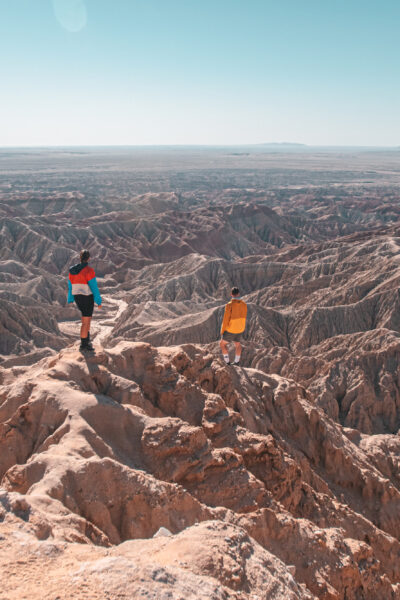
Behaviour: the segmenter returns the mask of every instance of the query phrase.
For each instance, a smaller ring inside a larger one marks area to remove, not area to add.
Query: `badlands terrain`
[[[0,546],[1,600],[203,599],[208,600],[393,600],[400,594],[400,151],[257,147],[231,148],[159,148],[0,150]],[[105,306],[95,312],[92,329],[96,354],[83,356],[78,350],[78,310],[66,304],[67,274],[82,247],[90,248]],[[217,343],[224,306],[232,285],[238,285],[249,308],[242,363],[238,368],[223,364]]]

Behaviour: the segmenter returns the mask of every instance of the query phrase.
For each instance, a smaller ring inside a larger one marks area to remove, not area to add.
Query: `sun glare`
[[[85,3],[83,0],[53,0],[53,5],[56,18],[63,28],[70,32],[76,33],[82,30],[87,25],[87,11]]]

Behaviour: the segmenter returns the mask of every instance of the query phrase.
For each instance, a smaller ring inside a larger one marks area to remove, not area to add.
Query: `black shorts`
[[[222,337],[225,341],[230,342],[240,342],[242,337],[242,333],[233,333],[226,331],[225,330]]]
[[[81,312],[83,317],[91,317],[93,313],[94,305],[94,298],[93,294],[87,295],[77,294],[79,295],[74,295],[74,299],[77,306]]]

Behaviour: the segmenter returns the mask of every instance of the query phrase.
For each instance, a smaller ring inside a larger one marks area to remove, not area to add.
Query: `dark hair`
[[[234,296],[238,296],[240,293],[238,288],[237,287],[233,287],[231,291],[231,295]]]
[[[80,253],[80,262],[83,263],[88,262],[89,258],[90,258],[90,254],[88,250],[82,250]]]

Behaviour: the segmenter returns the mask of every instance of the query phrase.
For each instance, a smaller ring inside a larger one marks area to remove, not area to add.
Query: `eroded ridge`
[[[400,597],[399,576],[400,488],[395,466],[396,436],[357,436],[327,415],[303,386],[280,375],[268,375],[258,369],[228,367],[203,348],[195,345],[156,348],[146,343],[122,342],[110,350],[98,349],[95,356],[82,356],[71,347],[29,368],[2,371],[1,403],[0,462],[2,517],[6,543],[16,552],[16,542],[9,533],[11,524],[17,522],[39,555],[46,543],[55,549],[48,568],[56,570],[59,553],[72,565],[84,560],[88,569],[76,569],[77,585],[86,574],[99,598],[118,589],[118,578],[123,564],[127,590],[161,590],[156,581],[184,597],[207,577],[208,589],[193,597],[249,599],[275,588],[276,598],[371,599]],[[162,527],[173,536],[151,539]],[[107,585],[101,575],[108,568],[111,574]],[[127,566],[140,555],[136,570]],[[199,549],[206,537],[213,541]],[[157,567],[149,567],[150,555]]]

